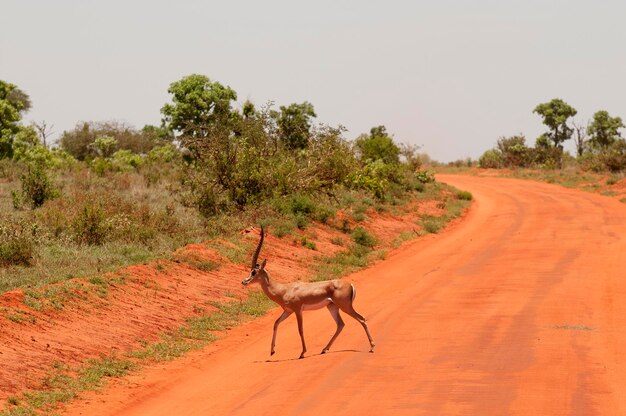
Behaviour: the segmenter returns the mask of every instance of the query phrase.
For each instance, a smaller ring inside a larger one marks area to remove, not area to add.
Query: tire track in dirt
[[[367,341],[360,325],[346,317],[346,327],[328,355],[316,355],[333,333],[333,320],[324,312],[308,312],[303,320],[310,356],[296,361],[300,346],[294,319],[282,323],[278,334],[277,355],[268,357],[272,325],[279,311],[235,329],[226,338],[179,361],[159,366],[115,383],[103,393],[90,394],[85,401],[73,405],[67,413],[73,415],[247,415],[335,414],[454,415],[532,415],[626,415],[626,249],[626,205],[611,199],[551,185],[520,180],[441,175],[440,180],[472,192],[477,200],[466,220],[437,236],[432,235],[409,243],[372,267],[348,277],[359,288],[355,307],[366,316],[378,347],[375,354],[367,353]]]

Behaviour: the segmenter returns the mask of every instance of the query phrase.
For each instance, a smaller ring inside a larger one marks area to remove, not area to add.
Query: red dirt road
[[[432,235],[409,243],[369,269],[348,277],[357,286],[356,309],[367,318],[378,349],[370,355],[367,340],[359,323],[344,315],[346,327],[328,355],[318,355],[334,331],[332,317],[324,310],[304,313],[304,329],[309,351],[305,359],[297,361],[300,345],[294,317],[284,322],[279,329],[275,356],[269,357],[272,324],[279,311],[232,330],[226,338],[179,361],[148,370],[114,384],[103,393],[91,394],[86,401],[75,403],[67,412],[76,415],[375,415],[626,415],[626,205],[605,197],[529,181],[442,175],[438,179],[473,193],[476,202],[465,220],[439,235]]]

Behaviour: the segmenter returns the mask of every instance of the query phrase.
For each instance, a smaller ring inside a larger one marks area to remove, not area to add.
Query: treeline
[[[605,110],[597,111],[589,122],[585,124],[573,121],[573,117],[577,115],[577,110],[559,98],[535,106],[533,112],[542,117],[543,123],[548,130],[535,140],[535,146],[528,146],[524,134],[500,138],[495,147],[485,152],[479,159],[479,166],[483,168],[503,168],[532,167],[552,169],[561,168],[566,161],[576,162],[584,170],[619,172],[626,170],[626,141],[621,136],[620,129],[625,127],[621,118],[612,116]],[[575,140],[576,156],[565,153],[563,147],[564,141]]]
[[[238,106],[236,91],[202,75],[190,75],[170,84],[171,101],[162,106],[162,125],[137,128],[118,122],[79,122],[73,130],[63,132],[53,146],[50,142],[50,129],[45,123],[25,125],[21,119],[31,106],[29,96],[13,84],[0,80],[0,189],[7,192],[0,192],[0,268],[38,264],[64,267],[63,276],[99,268],[101,264],[121,265],[125,262],[136,262],[154,253],[167,253],[180,246],[230,232],[260,220],[273,221],[277,232],[305,227],[309,220],[327,221],[339,209],[369,201],[370,205],[397,202],[415,191],[422,192],[426,183],[434,181],[432,173],[420,170],[421,160],[417,147],[397,144],[384,126],[376,126],[352,141],[345,138],[345,128],[314,123],[317,116],[311,102],[296,103],[276,108],[269,104],[259,107],[248,101]],[[0,269],[0,287],[16,287],[3,280],[18,278],[16,273],[3,273]],[[37,282],[41,277],[27,275]]]
[[[28,166],[28,174],[40,178],[34,182],[47,186],[46,170],[68,168],[81,164],[99,175],[136,169],[155,161],[159,164],[173,163],[181,173],[180,180],[185,201],[196,206],[206,216],[222,210],[242,207],[274,196],[303,192],[331,192],[337,186],[367,189],[380,199],[392,197],[394,192],[403,192],[415,186],[416,172],[420,165],[416,147],[397,145],[383,125],[374,128],[351,143],[344,136],[345,129],[312,123],[317,116],[311,102],[295,103],[275,109],[270,105],[259,107],[248,101],[236,109],[237,93],[232,89],[203,75],[193,74],[171,84],[168,90],[172,100],[160,109],[163,117],[161,126],[146,126],[140,130],[119,122],[80,122],[72,131],[64,131],[54,148],[46,144],[46,130],[37,125],[27,126],[20,124],[21,117],[31,105],[27,94],[14,85],[0,80],[0,101],[3,111],[9,110],[10,117],[3,116],[0,134],[0,159],[9,159]],[[56,194],[45,188],[39,192],[40,196],[23,195],[34,208]],[[32,192],[31,186],[24,193]]]

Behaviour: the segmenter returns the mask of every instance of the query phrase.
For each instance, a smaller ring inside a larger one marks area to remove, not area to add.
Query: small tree
[[[625,127],[620,117],[611,117],[607,111],[602,110],[595,113],[592,120],[589,124],[587,131],[591,137],[590,142],[596,147],[605,148],[611,145],[617,139],[621,137],[619,129]]]
[[[587,144],[587,127],[579,122],[573,122],[575,136],[576,152],[578,157],[583,156],[586,144]]]
[[[560,168],[562,164],[563,142],[570,139],[574,130],[567,125],[569,118],[577,115],[577,110],[572,107],[561,99],[555,98],[548,102],[537,105],[533,111],[538,114],[543,118],[543,122],[550,130],[546,133],[543,136],[551,141],[557,150],[556,166]]]
[[[306,101],[300,104],[292,103],[288,107],[280,106],[280,112],[272,112],[278,126],[280,139],[289,149],[305,149],[308,145],[313,118],[317,117],[312,104]]]
[[[40,207],[48,200],[56,197],[60,194],[55,188],[45,169],[40,165],[29,166],[28,172],[21,177],[22,187],[22,200],[28,202],[33,209]]]
[[[355,142],[355,145],[362,161],[371,160],[373,161],[380,160],[387,164],[395,164],[399,163],[400,149],[394,142],[392,138],[388,135],[384,126],[378,126],[370,129],[370,135],[362,135],[357,138]]]
[[[27,112],[31,106],[29,96],[13,84],[0,80],[0,159],[13,157],[13,143],[15,136],[23,127],[19,123],[23,114]]]
[[[195,137],[202,137],[206,135],[205,127],[209,127],[218,122],[226,123],[233,113],[230,103],[238,98],[236,92],[228,86],[224,86],[216,81],[212,81],[204,75],[192,74],[170,84],[168,91],[172,96],[173,103],[165,104],[160,111],[164,115],[163,124],[171,129]]]
[[[561,99],[556,98],[550,101],[551,102],[539,104],[532,112],[539,114],[543,119],[543,123],[551,130],[544,135],[552,141],[555,147],[562,147],[563,142],[570,139],[574,130],[567,125],[569,118],[574,116],[577,114],[577,110],[572,107]]]
[[[92,145],[95,150],[99,156],[104,158],[111,157],[115,151],[117,147],[118,143],[116,139],[112,137],[108,136],[100,136],[95,139]]]

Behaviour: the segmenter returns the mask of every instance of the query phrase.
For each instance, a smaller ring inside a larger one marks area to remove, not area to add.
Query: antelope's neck
[[[284,291],[283,285],[281,283],[275,282],[272,280],[267,272],[265,272],[263,277],[260,281],[262,289],[267,296],[274,301],[281,296]]]

